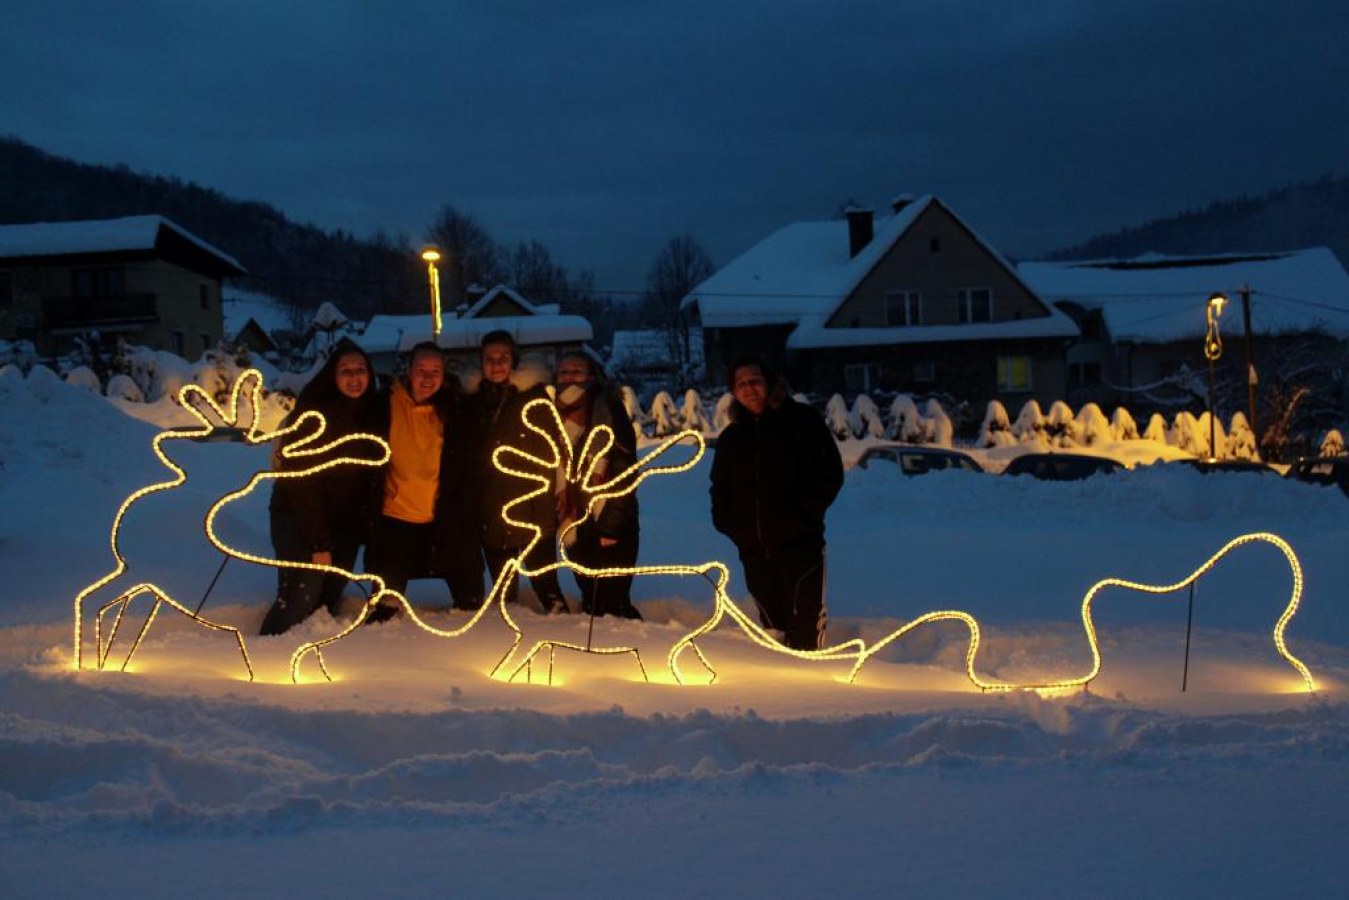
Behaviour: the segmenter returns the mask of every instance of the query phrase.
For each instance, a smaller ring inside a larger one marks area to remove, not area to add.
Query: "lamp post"
[[[1215,293],[1207,300],[1206,311],[1207,329],[1204,346],[1204,351],[1208,364],[1209,457],[1216,460],[1215,385],[1215,364],[1222,354],[1222,345],[1218,322],[1224,306],[1228,301],[1223,293]]]
[[[441,305],[439,281],[437,262],[442,258],[439,250],[431,245],[422,250],[421,257],[428,265],[428,278],[431,300],[431,314],[433,339],[438,340],[441,329]]]

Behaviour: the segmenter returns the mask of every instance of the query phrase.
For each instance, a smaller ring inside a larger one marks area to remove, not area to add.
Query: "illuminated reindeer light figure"
[[[198,426],[163,430],[152,439],[152,451],[175,477],[140,488],[125,499],[113,519],[110,538],[114,568],[78,593],[74,602],[74,650],[77,669],[83,666],[85,604],[92,596],[124,577],[132,567],[122,552],[119,539],[123,521],[133,506],[155,494],[176,489],[188,481],[186,471],[165,452],[164,445],[170,441],[239,442],[254,446],[280,440],[280,454],[288,460],[313,460],[313,464],[282,472],[267,470],[256,472],[243,487],[216,500],[205,513],[204,532],[211,544],[227,556],[269,566],[316,569],[374,582],[377,594],[383,588],[379,578],[360,576],[332,567],[263,557],[227,546],[215,532],[215,520],[222,509],[252,492],[264,480],[305,477],[336,465],[380,466],[388,459],[388,446],[375,435],[351,434],[320,444],[327,423],[317,411],[305,411],[286,427],[267,431],[261,427],[262,373],[249,369],[238,376],[231,389],[228,408],[222,408],[206,390],[192,383],[179,391],[179,403],[198,420]],[[206,628],[233,634],[251,681],[254,673],[242,635],[236,627],[214,622],[189,609],[155,582],[141,581],[123,589],[99,608],[95,620],[96,667],[104,670],[130,602],[145,594],[154,599],[153,605],[119,668],[125,670],[163,606],[167,606]],[[240,398],[245,398],[250,421],[246,428],[240,426]],[[117,613],[104,636],[104,620],[114,608]]]

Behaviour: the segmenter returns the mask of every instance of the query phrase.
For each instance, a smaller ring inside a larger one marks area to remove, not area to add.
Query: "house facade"
[[[116,219],[0,226],[0,339],[32,341],[43,356],[59,355],[72,349],[76,338],[98,334],[105,343],[119,338],[193,359],[222,340],[224,329],[220,286],[224,278],[247,273],[239,262],[164,217],[150,215]]]
[[[738,355],[753,354],[784,359],[796,387],[823,393],[887,391],[944,393],[972,400],[999,399],[1008,404],[1058,399],[1066,383],[1066,348],[1080,336],[1077,325],[1062,311],[1042,299],[1015,268],[935,196],[896,199],[888,216],[878,219],[870,210],[849,210],[846,220],[790,225],[769,236],[700,285],[684,300],[684,308],[704,328],[706,357],[713,376]]]

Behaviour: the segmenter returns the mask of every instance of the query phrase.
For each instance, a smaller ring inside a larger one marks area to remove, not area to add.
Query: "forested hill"
[[[377,235],[370,241],[293,222],[267,203],[234,201],[217,191],[176,179],[136,173],[121,165],[114,167],[83,164],[49,154],[15,137],[0,137],[0,224],[107,218],[143,214],[162,214],[242,262],[250,275],[237,280],[239,286],[276,295],[310,309],[326,299],[342,298],[339,304],[349,315],[366,316],[380,303],[383,311],[419,311],[424,305],[424,272],[404,240]]]
[[[1316,181],[1276,189],[1258,197],[1216,201],[1206,207],[1093,238],[1078,245],[1060,250],[1046,257],[1053,260],[1132,257],[1151,252],[1180,255],[1283,250],[1328,245],[1343,264],[1349,265],[1349,177],[1326,176]]]

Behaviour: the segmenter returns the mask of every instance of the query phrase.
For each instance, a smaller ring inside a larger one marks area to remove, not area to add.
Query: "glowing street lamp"
[[[1218,321],[1224,306],[1229,301],[1223,293],[1215,293],[1207,300],[1206,311],[1207,330],[1204,347],[1204,352],[1208,362],[1208,401],[1209,423],[1209,459],[1216,459],[1215,386],[1215,364],[1222,354],[1222,345]]]
[[[422,250],[421,257],[428,265],[428,277],[431,299],[431,313],[433,338],[438,340],[441,329],[441,303],[438,271],[436,263],[443,257],[436,247],[428,246]]]

